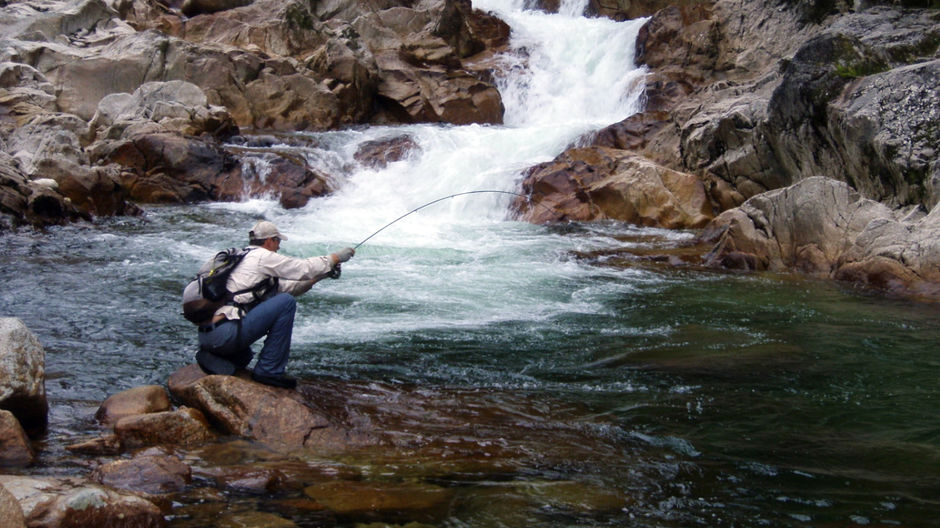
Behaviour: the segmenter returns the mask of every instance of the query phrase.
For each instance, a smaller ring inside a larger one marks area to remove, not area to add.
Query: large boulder
[[[736,269],[783,271],[794,269],[818,276],[847,280],[903,294],[940,300],[940,208],[926,216],[910,215],[866,198],[843,182],[823,177],[812,177],[786,188],[767,192],[747,200],[742,206],[722,213],[704,230],[703,239],[715,243],[705,260],[709,266]]]
[[[35,454],[31,446],[28,438],[14,415],[8,411],[4,410],[0,410],[0,466],[23,466],[31,464],[35,459]]]
[[[28,433],[34,435],[44,431],[47,423],[48,405],[45,389],[45,353],[36,336],[17,318],[5,317],[0,319],[0,408],[8,410],[14,414]]]
[[[58,528],[74,526],[96,526],[112,528],[163,528],[166,522],[158,507],[150,501],[132,494],[102,487],[79,479],[69,478],[37,477],[0,475],[0,487],[4,487],[20,504],[27,526],[34,528]]]
[[[700,180],[691,175],[674,171],[621,150],[598,147],[570,149],[551,162],[539,165],[531,169],[522,184],[523,193],[529,198],[516,200],[515,206],[525,219],[535,222],[556,221],[562,219],[579,221],[616,220],[640,225],[671,228],[695,228],[704,226],[713,216],[711,204]]]
[[[318,410],[304,401],[298,392],[275,388],[232,376],[206,375],[194,364],[176,371],[170,378],[169,385],[171,393],[185,403],[202,411],[213,424],[223,432],[254,440],[274,448],[291,449],[314,449],[324,451],[339,451],[364,443],[367,438],[339,422],[336,418]]]

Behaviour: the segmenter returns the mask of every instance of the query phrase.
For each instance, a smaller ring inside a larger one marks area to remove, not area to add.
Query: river
[[[387,431],[421,441],[422,452],[318,461],[367,475],[434,482],[457,493],[450,509],[426,521],[439,526],[927,526],[935,523],[940,503],[940,424],[937,420],[940,324],[937,308],[795,276],[722,273],[621,261],[597,256],[637,247],[667,248],[687,243],[696,233],[640,228],[614,223],[533,225],[512,219],[506,194],[456,196],[408,216],[364,243],[336,281],[325,281],[300,300],[289,373],[342,395]],[[64,455],[71,439],[98,432],[91,417],[102,398],[142,384],[163,384],[171,371],[192,361],[197,341],[193,327],[180,317],[179,294],[186,279],[217,249],[245,244],[247,231],[257,219],[273,219],[289,237],[281,251],[294,255],[321,254],[359,242],[404,213],[442,196],[481,189],[516,192],[522,169],[551,159],[584,134],[641,110],[643,70],[633,67],[633,41],[643,21],[617,22],[576,16],[583,6],[571,4],[558,16],[523,10],[522,4],[489,0],[474,5],[496,11],[513,27],[513,47],[526,52],[506,55],[512,74],[498,81],[506,106],[506,125],[372,127],[285,136],[276,148],[296,153],[333,178],[338,192],[296,210],[283,210],[274,199],[254,199],[239,203],[149,207],[145,216],[4,235],[1,263],[7,272],[0,294],[1,313],[22,318],[45,346],[52,423],[34,474],[85,474],[87,465]],[[352,158],[359,144],[408,135],[419,148],[382,170],[363,167]],[[289,516],[300,526],[349,525],[361,521],[292,511]],[[280,512],[273,498],[234,494],[231,507]],[[246,162],[263,176],[265,149],[241,149]],[[198,515],[179,514],[169,524],[180,528],[206,524]]]

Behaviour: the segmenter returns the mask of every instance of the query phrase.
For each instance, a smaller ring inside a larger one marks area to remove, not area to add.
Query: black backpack
[[[226,284],[232,272],[249,252],[256,248],[251,247],[242,249],[231,248],[219,252],[202,266],[196,276],[188,283],[183,292],[183,314],[186,319],[195,324],[203,324],[211,320],[215,312],[224,305],[231,304],[247,310],[262,300],[269,291],[277,286],[277,278],[271,278],[247,289],[231,292],[227,289]],[[247,304],[237,304],[233,302],[235,296],[250,292],[254,294],[256,300]]]

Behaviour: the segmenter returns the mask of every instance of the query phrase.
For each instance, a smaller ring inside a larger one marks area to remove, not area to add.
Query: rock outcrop
[[[515,207],[525,219],[537,223],[562,220],[588,221],[603,220],[617,220],[639,225],[669,228],[701,228],[713,217],[711,204],[701,181],[691,175],[674,171],[621,150],[593,147],[568,150],[553,161],[532,168],[521,185],[526,198],[516,198]]]
[[[419,4],[379,1],[363,2],[341,1],[315,5],[300,1],[192,1],[168,6],[143,0],[62,2],[21,2],[0,7],[0,199],[1,227],[26,223],[41,226],[102,216],[140,214],[134,203],[236,200],[251,196],[278,196],[285,207],[301,207],[312,197],[331,192],[330,176],[316,173],[298,159],[268,154],[263,161],[277,161],[271,178],[249,172],[221,143],[243,127],[276,130],[322,130],[363,123],[501,123],[503,107],[486,65],[473,59],[489,48],[505,45],[508,29],[492,16],[473,10],[468,0],[444,0]],[[54,185],[33,182],[55,180]]]
[[[926,219],[915,225],[886,219],[903,217],[914,206],[922,216],[936,208],[939,177],[936,147],[940,142],[937,66],[940,55],[940,17],[922,2],[794,2],[717,0],[668,3],[668,7],[650,2],[593,2],[591,8],[614,18],[655,11],[638,37],[636,61],[648,67],[645,111],[591,135],[556,160],[551,170],[542,165],[531,170],[522,187],[527,192],[538,188],[530,200],[580,211],[574,218],[587,219],[597,214],[585,186],[557,183],[577,181],[608,171],[608,156],[644,159],[646,175],[672,171],[701,181],[716,213],[733,209],[753,197],[821,175],[847,183],[864,197],[884,205],[885,223],[899,239],[891,242],[885,230],[858,234],[865,245],[837,255],[801,246],[798,259],[784,251],[779,255],[768,246],[786,247],[794,241],[771,237],[759,243],[747,237],[732,239],[746,247],[750,241],[763,249],[736,251],[727,236],[709,257],[709,265],[771,269],[797,269],[934,297],[926,253],[911,260],[911,252],[922,253],[914,240],[931,230]],[[575,157],[586,148],[616,149],[622,153],[594,157],[596,161],[564,166],[564,159]],[[830,204],[831,194],[809,197],[810,187],[799,187],[800,200]],[[733,215],[749,219],[762,197]],[[785,237],[796,229],[779,223],[775,232]],[[638,200],[625,194],[616,201],[626,207]],[[718,218],[712,228],[725,229],[730,216]],[[626,216],[622,220],[649,225],[647,218]],[[873,255],[892,255],[876,267]]]
[[[761,194],[748,200],[741,206],[721,214],[705,230],[703,238],[716,244],[706,258],[708,265],[734,269],[783,271],[796,269],[813,275],[861,283],[901,294],[931,299],[940,297],[940,214],[903,216],[885,205],[866,198],[843,182],[820,177],[806,179],[790,187]]]

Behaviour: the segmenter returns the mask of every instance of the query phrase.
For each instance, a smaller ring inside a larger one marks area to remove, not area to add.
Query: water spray
[[[541,203],[528,201],[530,197],[520,193],[508,191],[496,190],[475,190],[456,193],[438,198],[413,209],[398,217],[380,228],[354,246],[353,249],[356,250],[366,242],[387,228],[410,215],[437,203],[460,196],[475,194],[493,193],[498,194],[505,194],[525,198],[528,203],[540,206],[544,208],[555,215],[555,211]],[[340,277],[341,273],[341,267],[337,264],[328,276],[335,279]]]

